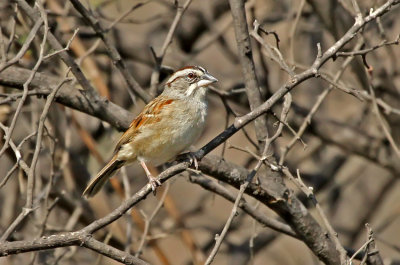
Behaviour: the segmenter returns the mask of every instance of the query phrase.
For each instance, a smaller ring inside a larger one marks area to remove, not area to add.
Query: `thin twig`
[[[85,101],[89,100],[95,102],[100,100],[98,95],[93,87],[89,81],[84,75],[80,67],[76,64],[74,59],[69,55],[67,51],[61,51],[58,55],[63,61],[67,66],[71,68],[71,72],[73,73],[77,80],[84,90],[86,94],[86,98]],[[27,15],[32,21],[36,21],[41,18],[41,13],[36,9],[32,8],[26,1],[22,0],[14,0],[18,5]],[[53,49],[57,51],[57,50],[61,50],[64,48],[57,39],[51,32],[46,32],[47,36],[48,42]],[[43,30],[39,31],[44,34]]]
[[[267,153],[271,143],[275,140],[281,135],[283,129],[283,125],[284,124],[280,123],[276,132],[271,138],[266,139],[263,152],[256,165],[247,177],[245,183],[241,184],[240,188],[230,215],[220,235],[215,236],[216,241],[215,245],[207,259],[205,265],[211,264],[215,257],[232,223],[234,218],[238,213],[239,204],[241,201],[245,191],[248,186],[252,181],[254,177],[267,158]],[[285,100],[281,115],[281,120],[286,121],[292,99],[290,93],[285,95]]]
[[[335,244],[336,250],[339,251],[340,255],[341,264],[347,264],[347,252],[343,247],[338,239],[338,235],[331,225],[328,219],[317,200],[313,192],[313,187],[307,187],[301,179],[299,170],[297,170],[297,178],[294,177],[288,169],[285,166],[282,171],[300,190],[306,194],[306,195],[312,202],[315,206],[319,215],[325,226],[328,231],[330,237]]]
[[[44,22],[42,17],[35,22],[35,23],[27,37],[23,45],[17,54],[11,59],[1,64],[0,65],[0,72],[14,64],[18,63],[18,62],[25,54],[29,48],[32,42],[37,35],[37,33]]]
[[[295,75],[295,72],[291,69],[283,58],[282,54],[280,52],[277,48],[273,47],[263,40],[263,39],[258,33],[258,32],[260,28],[260,24],[259,24],[256,19],[253,24],[253,29],[250,33],[251,36],[261,44],[264,49],[262,51],[263,53],[277,63],[280,67],[280,68],[286,72],[292,77]]]
[[[107,27],[105,30],[107,32],[111,30],[114,26],[120,22],[126,17],[130,14],[135,10],[139,8],[152,1],[153,0],[148,0],[140,3],[138,3],[132,6],[118,17],[109,25]]]
[[[386,137],[398,158],[400,159],[400,150],[393,138],[388,128],[387,127],[387,123],[384,118],[380,113],[375,95],[374,89],[371,83],[370,82],[369,88],[370,94],[372,98],[372,101],[371,101],[373,109],[379,124],[382,129],[385,136]]]
[[[21,112],[23,106],[28,95],[29,86],[35,75],[42,61],[43,53],[44,53],[45,43],[47,40],[47,33],[45,33],[45,34],[42,41],[41,48],[39,56],[39,58],[31,72],[29,77],[24,84],[23,94],[21,99],[14,114],[14,116],[9,127],[5,132],[5,136],[6,136],[4,145],[0,151],[0,158],[4,152],[8,147],[8,145],[15,127],[17,120]],[[40,27],[42,25],[43,21],[45,22],[45,27],[46,27],[45,32],[49,31],[48,30],[47,21],[45,21],[42,16],[39,20],[41,22],[34,25],[38,25],[35,34]],[[30,46],[28,45],[27,45],[26,49]],[[25,53],[26,52],[23,52],[21,56]],[[5,67],[4,66],[3,70],[7,68]],[[36,35],[33,35],[32,40],[33,38]]]
[[[242,200],[238,206],[256,221],[262,225],[270,228],[277,231],[288,235],[293,237],[297,237],[296,233],[286,224],[274,219],[267,216],[263,213],[259,211],[257,211],[257,207],[254,207],[244,200]],[[234,203],[236,201],[237,195],[233,194],[222,185],[205,177],[199,176],[190,179],[191,182],[199,185],[206,189],[211,191]]]
[[[204,265],[208,265],[212,263],[230,227],[232,223],[235,216],[237,216],[238,212],[239,204],[241,201],[245,191],[247,187],[254,177],[259,169],[262,165],[265,158],[265,156],[262,156],[264,157],[263,158],[259,160],[257,164],[248,176],[246,182],[241,185],[230,215],[225,224],[223,229],[220,234],[215,235],[215,238],[216,242],[214,247],[208,257]],[[263,155],[266,153],[267,149],[266,147],[264,151]]]
[[[54,56],[55,55],[57,55],[62,52],[67,51],[70,49],[70,46],[72,42],[75,38],[75,37],[79,31],[79,28],[78,28],[76,29],[75,29],[73,34],[71,38],[68,41],[65,47],[65,48],[62,49],[46,55],[46,56],[43,57],[43,60],[45,60]]]
[[[142,253],[143,248],[146,242],[146,238],[149,232],[151,222],[157,214],[163,205],[166,197],[169,191],[170,184],[168,182],[164,189],[163,193],[158,203],[154,209],[150,216],[145,215],[143,211],[142,214],[144,216],[145,222],[145,227],[142,234],[140,243],[135,255],[137,257],[139,257]]]
[[[333,88],[334,88],[334,84],[332,84],[322,92],[317,98],[317,100],[312,107],[310,111],[304,119],[298,131],[292,139],[282,150],[282,154],[279,161],[279,165],[282,165],[285,160],[288,153],[293,147],[298,140],[299,140],[306,130],[311,123],[311,120]],[[349,57],[342,63],[340,70],[336,74],[332,83],[335,83],[340,79],[348,65],[349,65],[355,57]],[[355,50],[362,46],[362,42],[358,42],[354,50]]]
[[[150,85],[150,89],[149,91],[152,96],[156,96],[155,95],[157,91],[157,87],[159,82],[160,72],[160,68],[162,64],[165,54],[168,48],[172,41],[173,36],[179,23],[181,20],[184,13],[189,6],[191,4],[192,0],[187,0],[181,8],[178,3],[177,8],[177,10],[174,19],[172,23],[165,39],[162,46],[161,50],[158,55],[156,54],[154,50],[152,50],[155,58],[155,66],[152,73],[151,78]]]
[[[127,83],[129,88],[143,100],[147,103],[152,99],[149,95],[140,85],[134,78],[128,70],[125,63],[122,59],[120,54],[116,48],[112,43],[111,39],[106,35],[98,20],[87,10],[79,0],[70,0],[76,10],[81,14],[83,18],[93,29],[96,33],[102,40],[106,47],[109,55],[113,62],[113,63],[121,73]]]
[[[299,22],[300,17],[304,7],[306,1],[304,0],[300,0],[300,3],[298,8],[294,22],[293,21],[289,37],[289,47],[290,51],[289,58],[289,62],[295,63],[294,52],[294,43],[296,30]]]
[[[400,33],[395,40],[391,41],[384,40],[379,44],[369,48],[359,50],[355,50],[350,52],[338,52],[336,55],[336,57],[344,57],[360,55],[365,55],[382,47],[393,45],[399,45],[400,41]]]

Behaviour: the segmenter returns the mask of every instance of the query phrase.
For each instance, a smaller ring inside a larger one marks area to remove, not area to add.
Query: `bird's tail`
[[[113,176],[119,168],[120,168],[124,165],[125,161],[117,160],[117,156],[115,154],[113,157],[108,163],[90,182],[85,189],[82,195],[83,197],[88,198],[92,197],[100,191],[100,190],[109,178]]]

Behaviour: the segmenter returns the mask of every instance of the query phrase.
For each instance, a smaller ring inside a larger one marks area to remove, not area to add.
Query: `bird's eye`
[[[190,73],[186,76],[190,79],[193,79],[195,77],[194,73]]]

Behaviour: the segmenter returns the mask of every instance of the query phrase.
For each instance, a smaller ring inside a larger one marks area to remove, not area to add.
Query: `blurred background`
[[[400,48],[395,44],[400,31],[400,10],[397,5],[383,17],[369,24],[341,52],[377,47],[363,58],[359,56],[352,58],[344,54],[326,63],[320,71],[342,87],[359,92],[359,97],[344,92],[322,78],[314,78],[302,83],[292,91],[293,101],[287,121],[291,128],[285,127],[281,137],[273,143],[269,154],[295,172],[299,169],[304,182],[312,187],[329,220],[339,235],[340,242],[348,249],[357,250],[367,241],[366,222],[373,230],[377,246],[386,264],[400,264],[400,213],[399,154],[395,147],[400,141]],[[239,61],[229,1],[223,0],[193,0],[179,22],[170,44],[164,52],[157,90],[151,89],[151,77],[156,63],[151,48],[159,56],[177,11],[176,5],[183,6],[186,1],[158,0],[149,1],[89,0],[82,2],[98,20],[123,59],[128,70],[143,88],[154,96],[162,91],[163,83],[170,73],[186,65],[201,65],[219,80],[209,94],[209,115],[205,131],[192,150],[197,150],[230,125],[235,117],[250,112]],[[110,157],[121,132],[106,122],[58,103],[53,103],[47,116],[35,174],[34,202],[35,210],[16,227],[9,240],[25,240],[66,231],[74,231],[106,215],[118,206],[127,195],[132,195],[148,182],[139,164],[128,166],[118,173],[99,195],[88,201],[80,198],[85,185]],[[189,176],[203,173],[187,171],[171,179],[158,190],[157,196],[149,196],[122,218],[96,233],[97,239],[135,254],[140,249],[140,257],[152,264],[203,264],[230,214],[233,204],[191,182]],[[297,73],[309,67],[317,56],[317,42],[324,52],[352,26],[355,13],[350,1],[318,0],[246,1],[246,11],[250,31],[256,18],[263,30],[277,34],[260,35],[270,46],[278,48],[286,62]],[[71,43],[69,53],[81,67],[84,74],[99,94],[132,113],[133,118],[146,104],[129,89],[125,80],[108,55],[106,47],[69,1],[46,0],[41,2],[45,9],[50,30],[64,47],[71,39],[75,30],[79,30]],[[319,264],[318,260],[302,241],[264,227],[240,210],[213,264]],[[22,97],[22,84],[0,73],[0,122],[8,127],[16,120],[11,139],[20,149],[22,159],[30,165],[36,145],[37,125],[47,99],[34,93],[28,94],[18,116],[14,116]],[[17,164],[13,149],[7,148],[0,155],[0,234],[4,233],[20,213],[26,202],[27,176]],[[0,48],[3,63],[15,57],[29,36],[35,22],[11,1],[1,0],[0,5]],[[0,264],[117,264],[117,262],[83,248],[68,247],[0,258]],[[211,153],[250,170],[255,166],[257,149],[253,122]],[[263,100],[267,99],[290,78],[268,55],[259,43],[252,39],[253,56]],[[58,82],[64,78],[67,68],[57,55],[41,62],[38,72]],[[42,36],[37,34],[22,57],[10,67],[33,69],[39,58]],[[358,0],[363,15],[386,2],[381,0]],[[278,218],[275,213],[246,195],[245,200],[267,216]],[[267,117],[271,134],[277,129],[273,112],[279,117],[282,106],[280,102]],[[304,194],[289,181],[285,180],[316,218],[315,210]],[[301,140],[293,142],[293,130],[298,132],[307,115],[311,116]],[[145,223],[154,212],[145,241],[141,243]],[[233,195],[238,190],[221,182]],[[46,44],[45,55],[56,51]],[[77,90],[83,89],[74,80],[71,85]],[[2,149],[5,141],[2,128],[0,144]],[[150,168],[154,174],[161,172],[162,168]],[[30,87],[42,88],[39,80]],[[371,83],[376,97],[376,102],[370,89]],[[379,116],[373,107],[378,104]],[[370,75],[364,70],[369,65]],[[33,6],[35,1],[26,1]]]

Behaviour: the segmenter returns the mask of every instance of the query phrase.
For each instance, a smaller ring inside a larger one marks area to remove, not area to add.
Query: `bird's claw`
[[[189,159],[191,164],[194,165],[196,171],[198,171],[198,167],[199,167],[197,158],[196,157],[194,154],[194,153],[191,152],[187,154],[187,155]]]
[[[154,195],[156,195],[156,191],[157,187],[158,187],[162,185],[161,182],[157,179],[153,177],[149,177],[149,183],[151,186],[152,191]]]
[[[197,158],[196,157],[194,153],[190,152],[186,153],[184,153],[178,156],[177,159],[178,161],[182,161],[186,159],[189,159],[189,162],[194,166],[196,171],[198,171],[198,167],[199,167]]]

